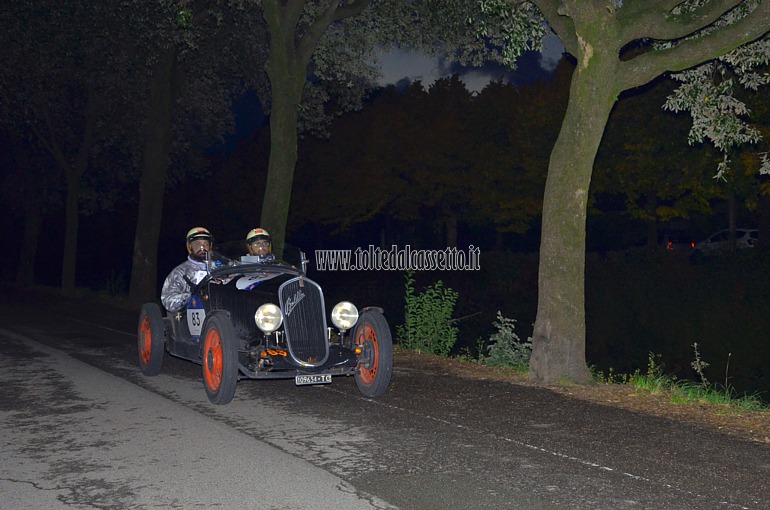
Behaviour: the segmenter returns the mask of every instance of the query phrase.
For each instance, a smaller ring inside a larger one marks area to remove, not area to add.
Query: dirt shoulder
[[[748,440],[761,443],[770,443],[770,412],[736,410],[723,406],[703,402],[683,404],[671,402],[671,395],[664,393],[651,393],[638,391],[629,385],[599,383],[589,386],[567,385],[550,386],[548,389],[560,394],[602,405],[620,408],[635,412],[653,415],[713,429]],[[395,353],[395,365],[432,371],[466,379],[501,381],[519,385],[536,386],[525,377],[502,368],[484,366],[473,362],[398,349]]]

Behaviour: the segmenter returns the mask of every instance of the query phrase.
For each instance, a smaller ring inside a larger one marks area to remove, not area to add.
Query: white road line
[[[618,473],[625,477],[658,486],[697,498],[704,498],[703,495],[666,483],[657,481],[643,476],[627,472],[619,471],[612,467],[603,465],[564,453],[552,450],[508,437],[501,436],[491,433],[485,434],[493,439],[514,444],[549,455],[607,472]],[[423,414],[374,399],[361,397],[362,400],[421,418],[460,429],[471,430],[467,426],[432,416]],[[73,321],[129,336],[136,337],[136,333],[130,333],[75,319],[68,319]],[[331,386],[323,386],[324,390],[335,392],[341,395],[347,395],[347,393],[337,390]],[[740,510],[750,510],[749,507],[737,505]],[[474,428],[473,433],[479,433]],[[727,504],[725,501],[720,504]]]

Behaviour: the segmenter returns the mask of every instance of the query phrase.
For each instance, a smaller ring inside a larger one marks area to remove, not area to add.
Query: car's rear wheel
[[[138,344],[139,366],[143,373],[148,376],[154,376],[159,374],[161,369],[165,347],[165,330],[164,323],[159,306],[154,303],[147,303],[142,306],[139,318],[138,327]]]
[[[393,346],[391,333],[386,320],[381,313],[375,310],[368,310],[362,314],[355,329],[354,337],[356,345],[360,346],[363,350],[359,358],[359,372],[355,377],[356,383],[360,392],[367,397],[378,397],[384,394],[390,383],[393,367]]]
[[[207,318],[203,334],[202,370],[204,387],[211,403],[218,405],[228,404],[233,398],[237,382],[238,364],[236,338],[232,324],[229,318],[223,314],[216,314]]]

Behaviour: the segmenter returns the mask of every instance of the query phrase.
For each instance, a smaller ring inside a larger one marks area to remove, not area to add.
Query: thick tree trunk
[[[62,272],[62,290],[64,294],[72,294],[75,289],[76,257],[78,240],[79,222],[80,174],[76,172],[68,171],[66,180],[67,184],[67,190],[65,210],[65,233],[63,253]]]
[[[303,2],[290,1],[286,3],[271,0],[263,3],[263,10],[270,36],[270,54],[265,68],[271,85],[270,135],[271,142],[267,177],[261,214],[260,225],[271,233],[274,246],[284,246],[295,167],[298,157],[298,114],[306,83],[307,67],[314,46],[296,42],[296,23],[302,10]]]
[[[265,68],[270,82],[272,104],[270,116],[271,149],[260,225],[271,233],[273,244],[280,247],[284,244],[295,168],[297,160],[298,114],[307,79],[307,67],[321,37],[332,22],[360,14],[372,0],[358,0],[346,3],[330,2],[318,11],[316,17],[300,38],[297,31],[306,2],[302,0],[263,0],[262,5],[264,18],[267,24],[270,40],[270,54]]]
[[[588,64],[579,64],[573,76],[569,102],[560,133],[551,155],[544,197],[539,274],[538,307],[533,339],[533,350],[530,362],[529,379],[546,384],[564,380],[584,384],[593,381],[585,360],[585,319],[584,280],[587,201],[594,160],[611,110],[617,95],[611,84],[616,58],[611,52],[608,58],[597,48]]]
[[[260,225],[271,233],[273,245],[284,246],[293,181],[298,152],[298,110],[302,94],[294,94],[289,91],[281,91],[281,87],[290,87],[291,77],[279,77],[274,79],[271,73],[272,99],[272,106],[270,114],[270,123],[271,145],[266,184]],[[302,77],[304,83],[304,69]]]
[[[171,49],[156,63],[150,86],[150,97],[143,160],[143,170],[140,177],[138,213],[133,252],[131,279],[129,293],[130,302],[139,303],[154,299],[157,293],[157,271],[158,247],[161,225],[164,196],[172,134],[173,107],[179,92],[180,75],[177,65],[177,50]]]
[[[530,363],[530,379],[547,384],[567,379],[579,383],[591,382],[591,376],[585,364],[585,319],[584,276],[586,203],[595,156],[613,104],[622,90],[647,83],[664,72],[683,70],[718,56],[766,34],[769,2],[758,2],[756,9],[740,21],[713,31],[708,36],[659,52],[642,53],[636,56],[627,51],[628,60],[620,60],[622,47],[632,40],[627,37],[644,38],[670,22],[662,16],[667,7],[655,2],[627,2],[621,7],[636,10],[634,15],[622,16],[611,2],[595,0],[532,0],[546,17],[566,48],[578,60],[571,86],[568,107],[558,140],[552,152],[544,197],[539,279],[538,309],[533,340],[533,351]],[[740,2],[705,2],[700,14],[706,25]],[[702,28],[694,23],[692,30]]]

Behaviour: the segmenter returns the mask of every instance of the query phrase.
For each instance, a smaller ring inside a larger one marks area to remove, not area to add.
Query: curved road
[[[160,376],[145,378],[136,366],[136,311],[9,290],[0,311],[0,509],[180,508],[309,509],[357,508],[448,509],[770,509],[770,445],[753,443],[704,429],[575,400],[546,390],[487,381],[461,380],[417,366],[396,365],[392,387],[380,400],[361,398],[351,378],[335,378],[332,385],[296,388],[291,381],[240,381],[232,404],[221,406],[210,405],[201,386],[199,366],[166,356]]]

